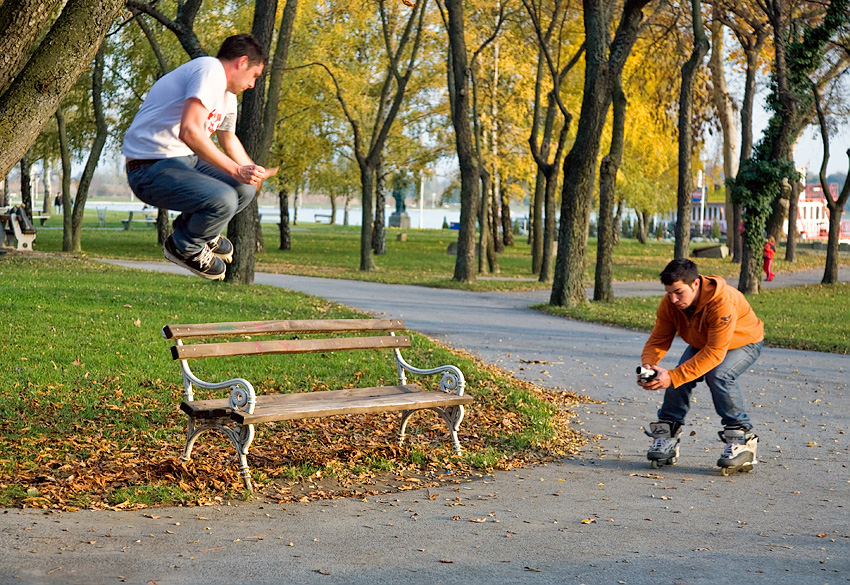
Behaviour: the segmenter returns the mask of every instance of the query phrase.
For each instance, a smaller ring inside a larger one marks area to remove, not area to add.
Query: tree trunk
[[[504,252],[504,243],[501,231],[502,224],[501,215],[501,194],[499,175],[498,169],[496,169],[493,182],[493,193],[491,201],[491,214],[490,221],[492,230],[491,235],[493,242],[494,249],[497,254]]]
[[[228,226],[228,236],[234,247],[233,262],[228,265],[225,281],[238,284],[254,284],[255,253],[261,241],[261,231],[259,225],[258,198],[260,194],[259,188],[251,203],[231,220]],[[267,72],[264,68],[263,74],[256,80],[254,87],[244,91],[242,97],[240,115],[237,121],[236,133],[250,159],[260,164],[260,159],[266,155],[262,152],[264,127],[263,123]],[[262,47],[269,49],[272,39],[278,0],[255,0],[254,15],[252,33]]]
[[[51,202],[53,197],[52,190],[52,183],[51,179],[52,171],[52,165],[51,160],[47,157],[45,157],[42,162],[42,177],[44,194],[43,199],[41,213],[43,215],[49,214]]]
[[[715,2],[712,6],[711,41],[711,56],[708,63],[711,74],[713,90],[713,96],[721,127],[722,139],[724,179],[731,179],[737,175],[738,165],[738,157],[735,151],[738,140],[737,126],[735,122],[735,104],[728,92],[724,67],[723,48],[723,29],[720,17],[721,13],[721,6]],[[727,227],[727,246],[734,251],[738,234],[735,229],[731,229],[732,219],[734,214],[731,190],[726,188],[725,215]]]
[[[63,224],[63,232],[62,249],[65,253],[73,251],[72,230],[71,179],[72,169],[71,154],[67,137],[66,124],[62,110],[60,108],[54,113],[57,123],[62,169],[61,194],[62,202]]]
[[[367,162],[358,160],[360,170],[361,184],[361,205],[362,209],[361,220],[360,271],[371,271],[376,269],[373,257],[372,239],[373,229],[373,211],[372,211],[374,188],[374,168],[365,163]]]
[[[108,131],[102,99],[105,52],[105,41],[96,52],[92,74],[92,105],[96,126],[96,132],[86,165],[79,181],[73,206],[71,228],[72,251],[79,254],[82,250],[81,243],[82,225],[88,193],[99,159],[108,137]]]
[[[463,0],[446,0],[445,4],[448,15],[448,32],[452,67],[451,76],[453,87],[449,89],[453,94],[452,122],[454,126],[461,180],[461,209],[456,262],[453,277],[454,282],[474,282],[476,278],[475,262],[475,233],[476,215],[479,205],[479,175],[469,118],[469,86],[470,76],[464,32]]]
[[[772,209],[767,221],[766,230],[767,236],[773,236],[776,242],[780,242],[783,231],[783,226],[786,220],[790,201],[791,187],[787,181],[783,181],[782,187],[779,192],[779,196],[772,200]]]
[[[637,37],[642,10],[649,0],[626,0],[622,10],[622,16],[610,46],[607,3],[600,0],[583,0],[586,52],[585,79],[581,110],[575,141],[564,161],[564,174],[557,258],[550,301],[554,305],[573,305],[586,303],[584,283],[588,230],[593,188],[593,182],[601,138],[612,92],[611,82],[621,71]]]
[[[691,0],[692,21],[694,36],[694,46],[690,59],[683,65],[679,104],[678,133],[678,177],[677,200],[677,216],[674,253],[674,258],[688,258],[690,251],[690,215],[693,186],[691,161],[693,153],[693,92],[696,75],[709,48],[709,44],[704,33],[699,0]]]
[[[531,215],[529,225],[529,232],[532,262],[532,274],[540,274],[540,269],[542,261],[544,247],[543,236],[543,223],[544,213],[543,211],[546,199],[546,176],[542,169],[538,168],[536,175],[535,187],[531,209]]]
[[[32,151],[30,148],[20,160],[20,172],[21,204],[27,216],[31,219],[33,214],[32,209],[33,190],[32,185]]]
[[[169,217],[169,209],[159,208],[157,210],[156,223],[157,239],[158,245],[163,245],[165,241],[171,233],[171,227]]]
[[[762,259],[761,250],[755,251],[751,250],[747,243],[745,238],[742,238],[742,258],[738,289],[745,294],[755,294],[759,293],[761,287]]]
[[[386,255],[386,232],[385,228],[386,224],[385,214],[386,198],[386,179],[384,171],[382,155],[378,160],[378,164],[375,171],[375,222],[373,228],[373,237],[372,244],[373,250],[376,255]]]
[[[79,76],[89,65],[109,27],[124,5],[124,0],[68,0],[60,15],[21,71],[9,82],[0,87],[0,143],[0,175],[5,175],[35,141],[46,123],[56,110]],[[22,32],[17,30],[10,41],[13,48]],[[8,5],[4,3],[2,12],[6,17]],[[4,55],[14,51],[8,46]],[[4,39],[7,31],[0,31]]]
[[[594,284],[594,300],[609,302],[613,299],[613,282],[614,211],[616,196],[616,175],[623,157],[625,126],[626,98],[619,77],[615,83],[613,98],[613,120],[611,145],[608,155],[604,157],[600,169],[600,199],[598,219],[597,256]]]
[[[488,272],[489,251],[491,246],[490,227],[489,221],[490,217],[491,184],[490,175],[485,169],[480,168],[481,186],[481,204],[479,208],[478,220],[479,226],[479,235],[478,248],[480,252],[478,259],[478,274],[484,274]]]
[[[336,215],[337,207],[336,194],[332,192],[329,198],[331,208],[329,225],[336,225]]]
[[[555,162],[548,168],[545,174],[545,184],[543,213],[544,211],[542,242],[542,254],[538,282],[548,282],[552,280],[553,252],[556,230],[555,195],[560,161],[556,158]]]
[[[492,183],[490,174],[482,168],[481,171],[482,193],[481,200],[482,202],[479,217],[480,232],[479,247],[480,251],[479,258],[479,273],[485,273],[498,274],[500,270],[495,250],[494,242],[491,225],[492,216],[490,208]]]
[[[502,211],[501,215],[503,243],[505,247],[510,247],[514,245],[512,220],[509,197],[506,190],[502,190],[501,199],[501,207]]]
[[[796,227],[798,216],[798,206],[799,198],[804,183],[798,180],[794,180],[791,185],[791,197],[789,202],[788,221],[788,231],[786,243],[786,249],[785,260],[788,262],[796,262],[796,247],[798,236],[798,232]],[[805,181],[804,177],[801,181]]]
[[[621,224],[622,216],[624,208],[624,202],[621,198],[617,204],[616,211],[613,220],[612,225],[612,229],[613,245],[615,246],[620,243],[621,229]]]
[[[289,189],[284,184],[280,189],[278,194],[280,215],[279,232],[280,230],[280,239],[279,250],[291,250],[291,237],[289,223]]]
[[[648,215],[646,212],[638,211],[636,213],[637,219],[635,229],[635,236],[639,243],[643,245],[647,244],[648,232]]]
[[[5,0],[0,11],[0,53],[3,57],[0,61],[0,94],[14,78],[30,53],[44,27],[48,24],[61,4],[61,0]]]

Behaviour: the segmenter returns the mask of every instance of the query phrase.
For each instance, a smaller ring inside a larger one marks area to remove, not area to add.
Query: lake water
[[[442,228],[444,220],[450,223],[459,222],[460,212],[459,207],[434,208],[424,208],[420,214],[419,209],[408,207],[407,212],[410,218],[410,228],[437,229]],[[314,223],[318,220],[324,223],[328,223],[327,217],[331,212],[330,208],[310,207],[299,207],[298,212],[298,220],[299,224],[308,223]],[[140,202],[98,202],[86,201],[86,209],[106,209],[116,211],[142,211],[144,204]],[[259,211],[262,223],[280,223],[280,209],[275,206],[260,206]],[[357,226],[361,225],[362,210],[358,207],[349,209],[349,225]],[[344,209],[338,208],[336,214],[336,223],[342,226],[344,219]],[[395,206],[385,208],[385,217],[387,222],[395,209]],[[294,219],[295,210],[290,207],[289,212],[290,222]]]

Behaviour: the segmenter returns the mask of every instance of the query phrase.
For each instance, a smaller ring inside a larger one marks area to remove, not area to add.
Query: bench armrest
[[[192,373],[186,360],[180,360],[184,386],[184,393],[187,401],[194,401],[193,383],[199,387],[213,390],[226,388],[230,388],[229,406],[231,410],[243,412],[247,414],[253,414],[256,401],[256,394],[252,384],[243,378],[236,378],[220,382],[208,382],[200,379]]]
[[[400,382],[403,386],[406,382],[405,372],[408,372],[419,375],[426,375],[443,374],[440,383],[440,390],[447,393],[454,393],[460,396],[464,395],[465,385],[465,379],[460,369],[452,365],[445,365],[428,369],[422,369],[414,367],[404,360],[399,349],[394,349],[398,370]]]

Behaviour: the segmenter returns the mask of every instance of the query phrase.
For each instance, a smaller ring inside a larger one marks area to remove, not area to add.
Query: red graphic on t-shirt
[[[214,110],[209,113],[207,120],[207,131],[210,135],[215,132],[222,122],[223,116]]]

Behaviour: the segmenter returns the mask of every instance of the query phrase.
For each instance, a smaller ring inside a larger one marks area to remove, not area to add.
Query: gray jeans
[[[136,169],[128,173],[128,182],[135,195],[143,202],[153,206],[182,212],[174,222],[173,243],[179,251],[188,254],[199,252],[206,244],[221,234],[231,219],[251,202],[255,194],[255,186],[240,183],[223,172],[195,156],[162,159],[152,165]]]

